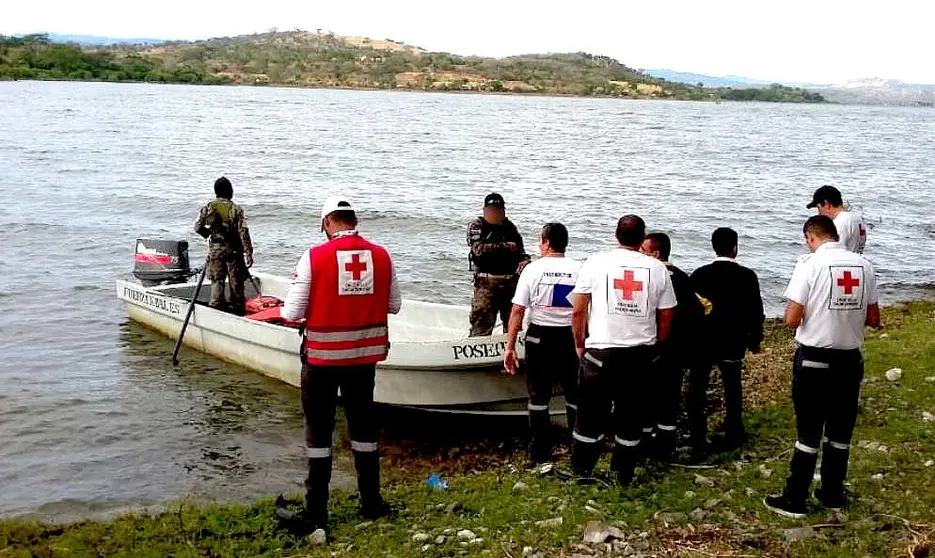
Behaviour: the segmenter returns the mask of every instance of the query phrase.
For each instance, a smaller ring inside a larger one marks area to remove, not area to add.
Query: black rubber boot
[[[677,432],[674,430],[660,430],[656,431],[654,442],[652,449],[652,458],[659,465],[665,467],[669,465],[672,459],[675,449],[677,441]]]
[[[846,500],[844,484],[848,466],[849,450],[836,448],[828,442],[823,443],[821,470],[821,488],[815,494],[825,507],[832,509],[842,509]]]
[[[792,503],[797,508],[803,506],[808,496],[809,488],[813,479],[818,457],[817,453],[809,453],[798,450],[794,451],[790,469],[790,474],[787,480],[783,496],[787,500]]]
[[[378,452],[354,452],[355,465],[358,475],[358,487],[360,495],[360,515],[366,519],[374,520],[389,514],[391,510],[380,495],[380,480],[379,457]]]
[[[535,463],[544,463],[550,461],[552,456],[551,433],[551,418],[548,410],[542,411],[536,411],[528,410],[529,420],[529,425],[531,437],[528,450],[530,460]]]
[[[613,451],[611,462],[611,469],[615,476],[616,483],[622,487],[628,486],[633,480],[636,465],[641,453],[639,447],[628,447],[617,444]]]

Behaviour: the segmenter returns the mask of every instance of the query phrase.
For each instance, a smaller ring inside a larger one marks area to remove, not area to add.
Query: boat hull
[[[461,338],[414,341],[408,339],[394,341],[394,331],[404,332],[406,324],[390,322],[391,348],[388,360],[378,365],[374,397],[377,403],[441,411],[492,414],[524,414],[527,395],[524,375],[507,376],[502,373],[502,356],[506,341],[504,334],[481,338]],[[297,330],[247,319],[213,309],[201,303],[196,305],[183,340],[184,345],[228,362],[247,368],[296,387],[300,385],[301,365],[299,355],[301,340]],[[178,339],[189,301],[182,295],[193,292],[194,284],[148,287],[130,280],[117,279],[116,295],[126,306],[129,318],[172,339]],[[452,307],[422,303],[405,303],[411,321],[431,325],[431,319],[453,319],[445,315]],[[263,293],[284,298],[286,279],[255,272]],[[557,398],[553,403],[555,410],[563,410],[563,398]],[[205,302],[210,288],[203,288],[199,302]]]

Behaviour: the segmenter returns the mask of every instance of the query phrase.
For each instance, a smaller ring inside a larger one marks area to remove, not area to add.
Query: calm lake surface
[[[113,278],[130,270],[135,238],[147,236],[190,240],[193,266],[199,266],[205,250],[190,228],[199,206],[212,197],[212,182],[223,173],[235,183],[235,200],[245,207],[255,246],[257,269],[288,275],[303,248],[321,239],[316,220],[322,200],[333,192],[345,192],[362,209],[362,231],[394,253],[405,297],[467,304],[470,292],[464,230],[488,192],[499,191],[531,250],[541,223],[562,220],[572,232],[570,255],[580,257],[613,246],[613,227],[619,215],[634,212],[673,236],[675,262],[689,271],[711,259],[708,237],[716,226],[732,226],[741,233],[741,261],[756,270],[771,314],[780,311],[782,289],[803,246],[800,233],[813,189],[835,183],[871,226],[867,251],[890,300],[912,297],[935,282],[935,173],[935,110],[846,106],[705,103],[258,88],[15,82],[0,85],[0,370],[0,516],[31,514],[61,520],[193,497],[234,500],[299,488],[304,472],[301,414],[295,389],[188,351],[178,369],[170,365],[172,342],[129,322],[114,295]],[[336,483],[353,483],[347,456],[339,461]]]

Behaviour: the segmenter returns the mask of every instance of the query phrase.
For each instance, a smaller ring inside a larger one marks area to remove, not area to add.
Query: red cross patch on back
[[[355,295],[365,295],[374,294],[374,272],[372,252],[368,250],[339,251],[336,254],[338,269],[338,295],[342,296]]]
[[[830,266],[830,270],[832,282],[829,309],[834,310],[859,310],[863,308],[864,283],[865,279],[863,266]]]
[[[608,275],[608,311],[613,314],[620,314],[637,317],[644,317],[648,315],[647,311],[649,295],[650,272],[648,268],[641,268],[628,267],[619,268]]]

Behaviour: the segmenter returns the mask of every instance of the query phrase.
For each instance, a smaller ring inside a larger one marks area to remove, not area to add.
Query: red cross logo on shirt
[[[643,292],[643,282],[635,280],[633,271],[629,270],[625,270],[623,279],[614,279],[614,288],[623,292],[623,299],[629,301],[633,300],[633,292]]]
[[[842,288],[845,294],[849,295],[853,294],[853,288],[860,286],[860,279],[853,277],[850,271],[844,271],[843,276],[837,280],[837,285]]]
[[[351,261],[345,264],[345,271],[346,271],[352,274],[353,280],[358,281],[361,279],[361,274],[367,270],[367,263],[360,260],[360,255],[355,253],[351,257]]]

